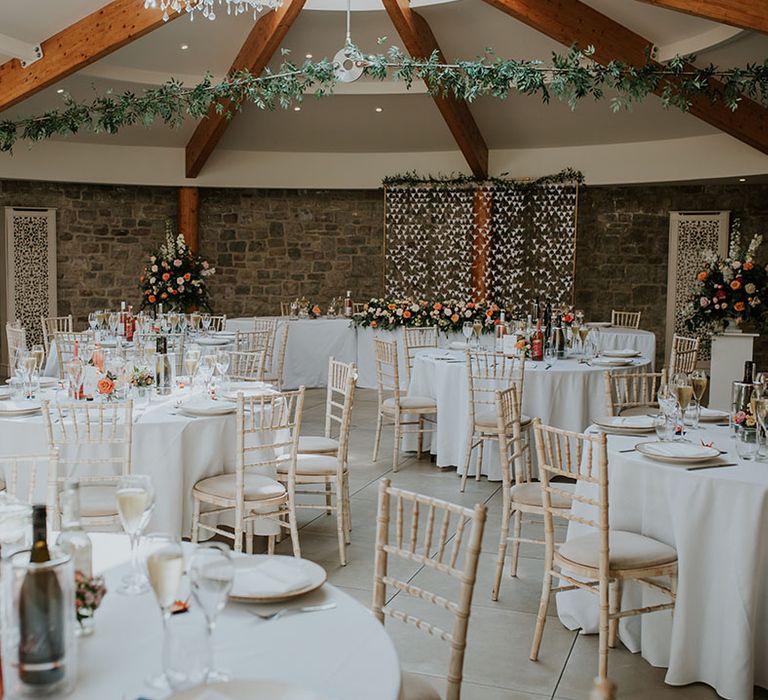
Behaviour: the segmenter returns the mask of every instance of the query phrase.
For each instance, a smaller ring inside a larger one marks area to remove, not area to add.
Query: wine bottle
[[[505,316],[505,311],[502,309],[500,313],[499,323],[495,327],[495,352],[503,352],[503,341],[507,331]]]
[[[168,395],[172,393],[172,388],[173,376],[170,358],[167,352],[167,338],[163,335],[158,335],[156,339],[155,370],[155,385],[158,395]]]
[[[531,340],[531,359],[534,361],[543,361],[544,357],[544,334],[541,329],[541,319],[537,319],[537,323],[536,330],[533,334]]]
[[[745,361],[744,370],[743,383],[748,384],[754,383],[753,378],[754,366],[754,362],[750,360]]]
[[[89,578],[92,574],[92,544],[88,535],[81,526],[80,495],[80,485],[78,480],[69,480],[60,496],[62,511],[62,529],[57,540],[57,545],[72,558],[75,572],[79,571]]]
[[[350,318],[353,316],[353,303],[351,297],[351,292],[349,289],[346,293],[346,297],[344,301],[344,313],[345,317]]]
[[[30,569],[23,580],[19,596],[19,677],[22,683],[39,688],[53,686],[62,681],[65,675],[65,602],[63,593],[55,571],[46,568],[39,570]],[[47,544],[46,505],[33,505],[33,544],[30,560],[32,564],[43,564],[51,560]]]
[[[544,313],[544,337],[545,347],[547,347],[551,341],[552,325],[552,310],[551,303],[547,301]]]

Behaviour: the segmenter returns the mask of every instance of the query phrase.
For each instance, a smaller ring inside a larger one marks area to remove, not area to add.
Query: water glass
[[[740,460],[745,461],[754,461],[758,452],[757,429],[741,426],[736,430],[736,451]]]
[[[667,415],[662,411],[654,417],[653,422],[654,428],[659,441],[666,441],[670,440],[670,421]]]

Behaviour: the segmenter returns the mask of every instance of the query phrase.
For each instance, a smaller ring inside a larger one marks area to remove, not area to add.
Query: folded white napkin
[[[653,419],[648,416],[628,416],[622,417],[618,416],[616,417],[608,417],[596,419],[596,422],[600,425],[611,426],[619,428],[638,429],[653,428]]]
[[[727,419],[728,413],[725,411],[718,410],[705,407],[701,407],[700,419],[705,420],[712,420]],[[695,411],[695,406],[690,406],[685,415],[694,415]]]
[[[284,557],[269,557],[260,561],[237,560],[232,592],[234,597],[252,597],[261,598],[278,596],[290,593],[310,585],[312,580],[304,568],[301,561],[291,558],[290,562],[283,561]]]
[[[35,411],[41,409],[41,402],[32,400],[30,401],[25,401],[11,400],[9,399],[0,404],[0,413],[19,413]]]
[[[206,396],[199,395],[190,398],[181,404],[181,410],[200,415],[218,415],[233,412],[235,408],[232,403],[212,400]]]
[[[708,448],[703,446],[690,443],[680,442],[659,442],[657,443],[646,443],[645,448],[648,452],[662,456],[680,458],[703,458],[712,456],[713,448]]]
[[[638,356],[640,354],[637,350],[629,348],[620,349],[606,350],[602,352],[605,357],[624,358],[630,358]]]

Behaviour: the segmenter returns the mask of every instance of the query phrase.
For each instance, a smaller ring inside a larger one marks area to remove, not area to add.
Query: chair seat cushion
[[[513,502],[526,505],[543,507],[542,496],[542,492],[540,483],[521,483],[513,486],[511,490],[511,495]],[[564,496],[552,492],[551,497],[552,506],[558,508],[569,509],[571,506],[571,500]],[[575,488],[575,484],[565,483],[557,483],[556,487],[566,491],[574,492]]]
[[[406,672],[401,672],[401,700],[441,700],[441,695],[431,684],[420,675]]]
[[[338,440],[321,436],[301,436],[299,439],[298,452],[306,454],[322,453],[331,453],[335,454],[339,448],[339,444]]]
[[[286,494],[284,486],[274,479],[263,475],[246,472],[244,476],[244,496],[246,501],[255,501],[276,498]],[[194,487],[195,490],[215,497],[232,499],[236,499],[236,488],[235,473],[223,474],[207,478],[197,482]]]
[[[677,554],[674,548],[659,541],[636,533],[612,529],[609,533],[609,557],[611,569],[637,569],[673,563],[677,560]],[[592,532],[569,540],[562,544],[558,551],[558,556],[579,565],[597,568],[599,564],[600,533]]]
[[[498,425],[498,420],[495,412],[491,411],[484,411],[478,413],[475,418],[475,425],[484,429],[491,429],[496,430]],[[521,426],[526,426],[532,422],[532,418],[524,414],[521,414]]]
[[[83,484],[80,488],[80,493],[81,515],[84,517],[105,517],[118,515],[116,495],[116,487],[105,485],[91,485]]]
[[[436,400],[427,397],[415,396],[402,396],[400,399],[400,405],[401,409],[422,413],[433,413],[437,411]],[[384,409],[394,411],[395,407],[395,402],[392,396],[383,402]]]
[[[297,454],[297,475],[333,475],[337,473],[338,465],[338,461],[335,456],[315,454]],[[290,458],[289,454],[278,458],[277,464],[277,470],[279,474],[287,474],[289,469],[288,465]]]

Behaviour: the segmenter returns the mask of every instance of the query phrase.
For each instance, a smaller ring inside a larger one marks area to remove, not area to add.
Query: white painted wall
[[[303,153],[287,152],[215,151],[202,173],[195,181],[184,178],[184,150],[178,148],[119,146],[51,141],[31,145],[19,144],[13,155],[0,154],[0,178],[123,184],[166,185],[196,184],[205,187],[256,187],[356,189],[379,187],[384,176],[413,170],[423,174],[466,172],[465,162],[459,152],[357,153]],[[556,172],[568,166],[581,170],[591,185],[675,181],[760,175],[768,173],[768,157],[724,133],[683,139],[587,146],[490,151],[490,174],[508,173],[513,177],[539,176]]]

